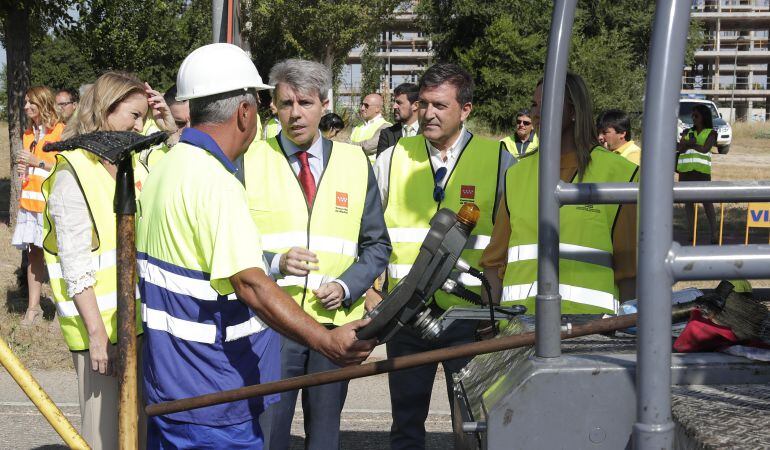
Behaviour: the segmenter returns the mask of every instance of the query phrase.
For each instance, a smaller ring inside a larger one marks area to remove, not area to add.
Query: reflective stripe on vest
[[[380,116],[367,124],[365,122],[354,127],[351,133],[350,140],[353,144],[365,141],[372,138],[379,129],[384,125],[392,125]]]
[[[49,196],[55,182],[57,172],[67,165],[71,167],[82,191],[92,220],[92,255],[96,281],[93,290],[108,337],[113,344],[117,341],[116,322],[117,284],[116,249],[116,218],[113,208],[113,200],[115,189],[115,181],[101,164],[98,158],[83,150],[75,150],[62,153],[57,156],[57,163],[51,176],[43,183],[42,190],[45,197]],[[88,333],[73,300],[68,295],[66,282],[62,275],[61,262],[57,254],[56,228],[46,207],[44,215],[44,234],[43,249],[51,286],[64,339],[70,349],[74,351],[89,349]],[[142,333],[139,303],[137,295],[137,332]],[[139,182],[142,175],[135,171],[135,176]]]
[[[264,129],[262,139],[265,140],[272,138],[278,135],[282,128],[280,123],[276,117],[271,117],[266,123]]]
[[[612,231],[619,205],[567,205],[560,208],[560,259],[559,264],[560,284],[559,288],[562,296],[562,313],[580,314],[611,313],[616,311],[618,293],[614,281]],[[534,313],[534,298],[537,292],[537,187],[539,154],[523,159],[509,170],[506,176],[506,202],[512,226],[509,241],[508,261],[503,284],[503,303],[508,304],[514,303],[528,306],[530,315]],[[635,181],[638,167],[621,156],[598,147],[591,152],[591,160],[582,181],[588,183]]]
[[[477,267],[484,248],[488,245],[493,225],[493,216],[497,198],[498,174],[502,149],[499,142],[472,136],[459,156],[453,171],[446,176],[445,199],[439,204],[433,199],[434,177],[426,140],[422,135],[400,139],[393,150],[388,191],[388,201],[385,211],[385,219],[393,248],[388,272],[390,289],[407,274],[415,260],[429,228],[429,221],[440,208],[448,208],[457,212],[465,202],[474,202],[480,208],[481,216],[461,257],[472,266]],[[471,305],[463,299],[438,291],[434,297],[438,306],[445,309],[455,305]],[[466,275],[460,281],[478,292],[479,281]]]
[[[703,153],[693,149],[689,149],[678,155],[676,171],[681,173],[695,171],[707,174],[711,174],[711,152]],[[694,137],[697,145],[703,146],[706,142],[712,130],[711,128],[704,128],[700,133],[696,133],[694,129],[690,128],[683,139],[689,139]]]
[[[22,185],[22,190],[19,202],[19,206],[29,211],[43,213],[45,206],[45,199],[42,193],[42,187],[44,180],[50,176],[50,172],[40,167],[27,166],[27,179]],[[30,151],[37,158],[50,164],[54,164],[56,153],[44,152],[43,148],[47,143],[59,141],[62,133],[65,127],[63,123],[58,123],[51,129],[47,129],[44,137],[38,142],[34,142],[35,139],[33,130],[29,129],[25,132],[22,138],[22,144],[25,151]],[[31,145],[35,143],[34,149]]]
[[[279,143],[278,138],[252,143],[244,158],[244,176],[250,211],[262,237],[262,246],[265,251],[281,254],[293,247],[307,248],[317,254],[319,269],[304,277],[288,276],[278,280],[278,284],[302,306],[305,311],[320,323],[341,325],[364,317],[363,298],[356,299],[349,309],[342,307],[335,310],[326,310],[312,292],[322,284],[338,278],[354,263],[358,255],[358,240],[368,184],[368,163],[361,149],[356,146],[334,142],[325,169],[318,182],[317,191],[312,208],[308,208],[303,191]]]

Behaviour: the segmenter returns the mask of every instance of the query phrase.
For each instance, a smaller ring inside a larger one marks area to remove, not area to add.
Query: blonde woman
[[[636,205],[567,205],[560,208],[560,292],[562,296],[561,311],[566,314],[599,314],[616,312],[619,300],[635,296]],[[538,179],[539,155],[539,151],[523,157],[506,173],[506,195],[499,208],[490,243],[479,262],[493,286],[493,301],[506,305],[521,304],[527,306],[529,314],[535,314],[535,297],[537,293]],[[584,183],[637,181],[638,167],[624,158],[602,148],[596,138],[591,99],[582,77],[568,72],[561,124],[560,177],[563,182]],[[534,93],[531,116],[538,132],[543,93],[541,80]]]
[[[28,292],[28,307],[21,322],[22,326],[29,326],[41,321],[43,313],[40,304],[40,296],[45,275],[43,262],[42,243],[43,220],[42,215],[45,205],[41,190],[42,183],[54,166],[55,154],[42,152],[45,143],[58,141],[61,137],[64,126],[58,118],[55,107],[55,98],[52,91],[42,86],[36,86],[29,89],[25,96],[24,110],[28,120],[28,127],[23,136],[23,149],[17,157],[17,171],[22,183],[22,193],[20,199],[16,225],[12,239],[12,244],[21,250],[27,250],[28,254],[27,276]]]
[[[117,448],[118,383],[114,375],[116,332],[116,221],[112,201],[115,190],[116,167],[83,149],[59,153],[53,173],[44,183],[43,192],[48,200],[45,217],[43,248],[63,336],[72,354],[78,378],[78,389],[82,422],[81,433],[92,449]],[[118,72],[108,72],[98,78],[82,99],[76,115],[70,120],[64,138],[96,131],[141,131],[149,107],[157,123],[168,131],[175,131],[173,118],[161,95],[132,75]],[[136,170],[137,186],[141,185],[142,171]],[[137,317],[137,334],[141,333],[141,320]],[[137,313],[140,304],[137,298]]]

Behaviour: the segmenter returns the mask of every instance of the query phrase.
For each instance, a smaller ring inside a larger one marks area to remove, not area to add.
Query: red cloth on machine
[[[744,345],[762,348],[770,348],[768,345],[760,341],[740,341],[730,328],[716,324],[702,315],[701,311],[697,309],[692,309],[690,316],[689,321],[683,331],[674,343],[673,348],[675,352],[692,352],[719,351],[736,344],[742,343]]]

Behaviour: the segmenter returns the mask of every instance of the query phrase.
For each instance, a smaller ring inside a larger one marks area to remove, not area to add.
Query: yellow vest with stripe
[[[281,126],[279,120],[275,117],[271,117],[266,123],[264,127],[264,131],[262,134],[262,139],[265,140],[272,138],[278,135],[281,130]]]
[[[539,139],[536,133],[532,132],[532,140],[524,150],[524,153],[520,154],[518,153],[518,149],[516,145],[515,133],[500,140],[504,143],[507,150],[513,155],[517,157],[525,156],[533,153],[538,150],[539,146]]]
[[[367,124],[362,123],[354,127],[351,133],[350,139],[353,144],[371,139],[380,128],[384,125],[392,125],[382,117],[380,117]]]
[[[565,205],[560,208],[560,231],[559,290],[562,296],[561,311],[565,314],[590,314],[615,313],[618,306],[618,289],[614,280],[612,231],[619,209],[618,205],[590,205]],[[532,315],[535,311],[535,297],[537,293],[538,187],[539,153],[522,160],[507,171],[506,178],[506,205],[510,216],[511,230],[506,271],[503,284],[502,305],[524,304]],[[638,167],[620,156],[597,147],[591,152],[591,161],[581,182],[591,183],[636,181]]]
[[[684,152],[679,154],[677,164],[676,171],[680,173],[685,172],[697,171],[706,174],[711,174],[711,152],[703,153],[697,151],[693,149],[688,149]],[[712,130],[711,128],[705,128],[698,134],[693,128],[690,128],[683,139],[688,140],[694,137],[697,145],[703,146]]]
[[[319,270],[313,271],[306,277],[287,276],[276,282],[310,315],[323,324],[341,325],[362,318],[364,313],[364,298],[355,299],[350,308],[325,309],[312,292],[322,284],[336,279],[355,262],[357,256],[359,231],[365,203],[369,171],[367,159],[359,147],[335,142],[318,185],[313,204],[309,209],[300,184],[276,138],[254,142],[244,156],[244,176],[250,211],[262,237],[262,246],[265,251],[281,254],[296,246],[308,249],[317,254]]]
[[[433,198],[435,180],[426,140],[422,135],[412,137],[401,138],[393,150],[390,169],[387,205],[385,211],[385,219],[393,248],[388,269],[389,289],[393,288],[410,270],[419,252],[420,247],[430,227],[429,221],[440,208],[448,208],[457,212],[464,203],[473,202],[480,208],[481,216],[461,257],[472,266],[477,268],[482,252],[489,242],[493,226],[494,209],[497,202],[498,175],[502,150],[499,142],[472,136],[461,153],[452,172],[445,176],[445,199],[439,204]],[[437,305],[444,309],[457,305],[468,306],[469,302],[440,291],[433,295]],[[480,282],[464,273],[459,280],[470,289],[478,293],[480,288]]]
[[[113,201],[115,190],[115,181],[95,156],[83,150],[62,152],[57,157],[57,163],[52,174],[43,184],[43,195],[48,198],[53,187],[57,173],[67,164],[72,168],[87,204],[92,222],[92,255],[96,272],[96,282],[93,287],[102,319],[110,342],[114,344],[117,340],[116,306],[117,302],[117,270],[116,261],[117,235],[116,216],[113,209]],[[51,220],[47,206],[44,217],[44,235],[43,250],[63,337],[70,350],[75,351],[85,350],[89,348],[88,332],[74,302],[67,294],[67,285],[62,275],[61,262],[57,254],[58,250],[55,223]],[[141,333],[140,299],[136,299],[137,332]],[[140,187],[143,176],[139,170],[135,170],[136,184]]]

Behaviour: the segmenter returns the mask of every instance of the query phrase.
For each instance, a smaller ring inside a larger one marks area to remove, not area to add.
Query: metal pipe
[[[668,264],[673,277],[676,281],[693,280],[743,279],[761,279],[770,277],[770,245],[739,245],[684,247],[674,243],[669,254]]]
[[[261,396],[341,381],[376,375],[457,358],[461,358],[534,345],[536,340],[536,332],[529,332],[430,351],[328,371],[310,374],[269,383],[254,385],[226,391],[217,392],[195,397],[148,405],[145,410],[148,416],[163,415]],[[631,314],[596,320],[580,325],[575,325],[568,330],[560,333],[560,338],[566,339],[621,330],[633,326],[637,323],[638,314]],[[677,320],[687,318],[696,303],[692,302],[678,305],[672,314]]]
[[[684,182],[674,183],[673,201],[677,203],[686,202],[751,202],[770,201],[770,181],[714,181],[712,182]],[[639,189],[638,183],[566,183],[560,180],[556,191],[561,205],[580,204],[629,204],[636,203]]]
[[[63,440],[68,447],[75,449],[86,449],[90,448],[82,437],[35,379],[2,338],[0,338],[0,362],[24,392]]]
[[[127,152],[118,164],[114,208],[117,218],[117,327],[119,400],[118,417],[118,442],[120,450],[134,450],[138,448],[138,396],[137,367],[136,306],[136,265],[135,224],[136,204],[131,153]]]
[[[225,6],[225,0],[212,0],[212,43],[226,42],[226,27],[224,30],[222,25],[227,26],[224,22],[226,19],[222,16],[226,15]]]
[[[673,240],[673,175],[676,164],[670,147],[676,140],[676,129],[678,105],[689,20],[691,2],[679,0],[659,0],[656,5],[645,93],[643,135],[646,151],[642,154],[639,204],[638,263],[638,275],[637,279],[639,306],[637,385],[637,421],[634,425],[633,447],[637,449],[667,449],[672,447],[674,425],[671,418],[671,306],[673,278],[665,263]]]
[[[561,128],[569,50],[577,0],[556,0],[553,10],[544,80],[542,87],[543,94],[541,116],[540,134],[542,143],[539,158],[538,215],[538,267],[536,305],[537,336],[536,355],[541,358],[553,358],[561,356],[560,334],[561,297],[559,293],[559,232],[560,226],[559,203],[555,190],[560,178],[561,138]]]

